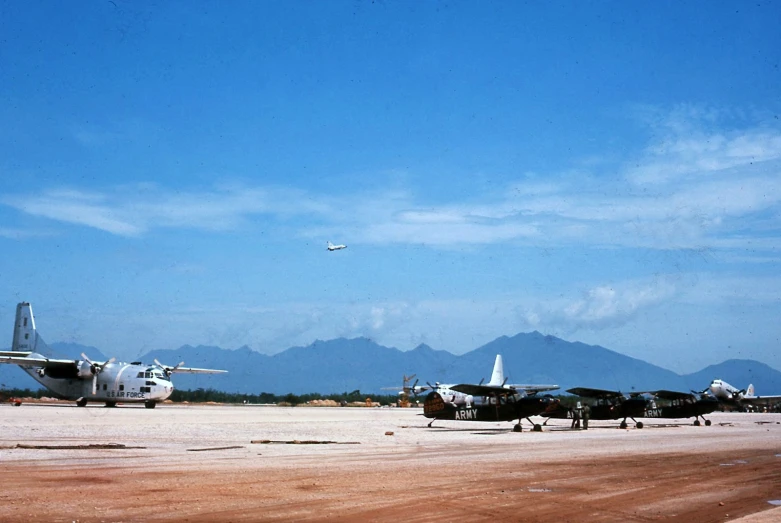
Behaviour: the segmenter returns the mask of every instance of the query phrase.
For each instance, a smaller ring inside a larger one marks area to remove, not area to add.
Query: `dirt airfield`
[[[718,521],[781,522],[781,455],[781,414],[714,413],[709,417],[714,425],[696,427],[686,420],[645,420],[646,428],[621,430],[616,422],[592,421],[589,431],[570,431],[568,421],[552,420],[542,433],[512,433],[510,423],[437,422],[429,429],[420,409],[163,405],[153,410],[127,405],[111,409],[99,406],[23,404],[19,407],[0,405],[0,471],[3,479],[0,494],[0,521],[107,521],[405,521],[649,522],[654,521],[714,522]]]

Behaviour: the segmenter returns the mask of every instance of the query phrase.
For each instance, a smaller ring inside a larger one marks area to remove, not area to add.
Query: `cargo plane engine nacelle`
[[[88,379],[95,375],[95,370],[93,366],[90,362],[86,361],[81,361],[76,363],[77,367],[77,371],[76,376],[82,379]]]

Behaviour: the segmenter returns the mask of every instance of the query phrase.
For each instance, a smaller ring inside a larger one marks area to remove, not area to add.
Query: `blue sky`
[[[406,351],[421,343],[460,354],[501,336],[536,330],[570,340],[598,344],[679,372],[692,372],[729,358],[753,358],[781,369],[781,215],[781,5],[771,2],[658,2],[649,7],[625,2],[484,2],[134,2],[116,0],[92,3],[6,2],[0,9],[0,319],[10,332],[17,301],[31,301],[44,339],[94,345],[107,354],[130,360],[153,349],[203,344],[273,353],[319,339],[362,336]],[[327,252],[326,240],[348,244],[346,251]]]

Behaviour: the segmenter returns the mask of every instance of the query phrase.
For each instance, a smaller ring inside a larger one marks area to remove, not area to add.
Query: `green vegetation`
[[[169,399],[175,402],[207,402],[228,403],[277,404],[282,403],[290,405],[305,404],[310,401],[317,400],[332,400],[341,403],[363,402],[370,397],[374,403],[388,404],[395,403],[397,399],[397,395],[383,395],[363,394],[358,390],[349,393],[329,394],[310,393],[298,395],[290,393],[282,395],[268,393],[252,394],[232,393],[209,389],[200,388],[195,390],[175,390]]]
[[[249,394],[233,393],[210,389],[199,388],[195,390],[175,390],[170,398],[174,402],[185,402],[196,403],[211,402],[233,404],[251,403],[256,404],[276,404],[283,403],[289,405],[305,404],[310,401],[317,400],[333,400],[340,404],[344,403],[363,402],[370,397],[374,403],[387,404],[395,404],[397,395],[376,395],[362,393],[358,390],[336,394],[326,394],[313,393],[297,395],[290,393],[282,395],[264,392],[257,394]],[[5,401],[12,397],[26,398],[59,397],[52,392],[45,389],[34,390],[13,388],[15,389],[0,389],[0,401]]]

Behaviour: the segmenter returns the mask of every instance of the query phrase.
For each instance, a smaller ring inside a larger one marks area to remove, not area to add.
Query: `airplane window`
[[[107,384],[103,384],[103,386],[102,390],[106,391],[107,389]]]
[[[124,384],[120,384],[119,386],[119,390],[122,391],[124,391]]]
[[[29,333],[25,333],[25,340],[29,339]]]
[[[137,378],[143,378],[145,377],[143,372],[139,372],[137,375]]]
[[[25,317],[24,320],[24,327],[26,327],[28,322],[28,318]]]

